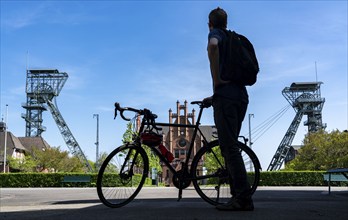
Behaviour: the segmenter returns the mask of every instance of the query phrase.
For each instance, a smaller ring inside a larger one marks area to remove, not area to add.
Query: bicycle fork
[[[120,172],[120,176],[124,178],[131,178],[133,175],[133,170],[134,164],[139,153],[138,151],[135,151],[135,155],[134,153],[131,149],[128,153],[127,151],[127,155],[122,165]],[[131,160],[131,156],[134,155],[133,160]]]

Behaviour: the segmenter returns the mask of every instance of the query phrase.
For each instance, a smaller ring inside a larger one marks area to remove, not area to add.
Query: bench
[[[325,173],[323,174],[324,178],[324,180],[328,182],[328,187],[329,187],[328,191],[330,195],[331,191],[331,182],[348,182],[348,168],[340,168],[336,169],[333,169],[329,170]]]
[[[67,183],[89,183],[91,181],[91,177],[89,176],[72,175],[68,175],[70,176],[64,176],[63,181],[61,182],[62,184]]]

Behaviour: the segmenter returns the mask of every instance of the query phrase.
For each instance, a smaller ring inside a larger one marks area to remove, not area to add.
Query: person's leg
[[[220,146],[223,155],[225,160],[230,177],[231,183],[230,181],[231,188],[231,192],[236,199],[243,200],[251,200],[250,190],[250,186],[247,179],[247,175],[244,163],[240,152],[238,146],[238,137],[242,122],[244,118],[247,105],[240,102],[235,101],[231,100],[221,97],[214,97],[213,105],[214,109],[214,118],[218,133]]]

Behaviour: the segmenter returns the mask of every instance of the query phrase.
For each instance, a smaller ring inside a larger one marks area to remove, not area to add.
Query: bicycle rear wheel
[[[221,153],[218,141],[213,141],[207,146],[202,148],[196,155],[193,161],[191,169],[192,173],[193,184],[197,192],[204,200],[213,205],[225,203],[232,197],[231,192],[228,173],[226,169],[224,160]],[[248,178],[251,188],[252,195],[255,191],[259,182],[261,169],[259,161],[254,152],[247,146],[241,143],[240,146],[240,150],[247,172]]]
[[[97,181],[97,193],[102,203],[109,207],[116,208],[123,206],[132,201],[139,192],[142,187],[147,176],[149,167],[148,158],[144,149],[139,146],[128,144],[119,147],[109,154],[103,163],[99,171]]]

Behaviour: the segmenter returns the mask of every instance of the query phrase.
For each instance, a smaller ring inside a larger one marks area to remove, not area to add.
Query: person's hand
[[[213,100],[213,96],[209,96],[211,97],[207,97],[203,99],[203,105],[206,107],[210,107],[212,104]]]

